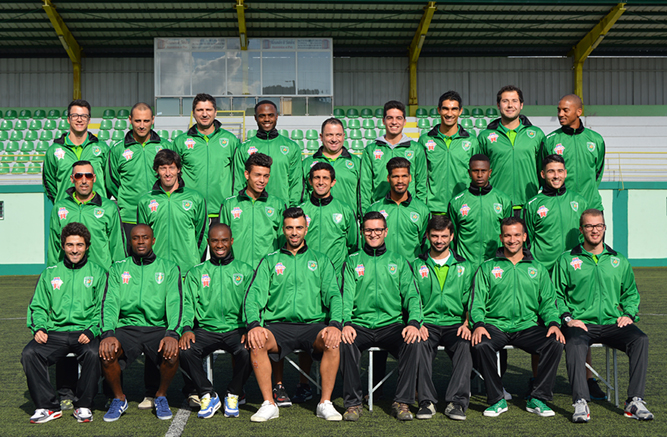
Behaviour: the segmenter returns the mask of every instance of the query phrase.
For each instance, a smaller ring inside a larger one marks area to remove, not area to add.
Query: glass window
[[[332,97],[308,97],[308,115],[318,115],[329,116],[333,114]]]
[[[241,110],[245,111],[246,115],[254,115],[254,107],[256,103],[255,97],[232,97],[232,110]]]
[[[298,90],[297,94],[316,95],[331,95],[332,72],[331,69],[331,52],[298,52]]]
[[[227,51],[228,86],[227,90],[229,95],[256,95],[261,94],[261,53],[248,51]]]
[[[159,87],[157,95],[168,95],[177,96],[190,94],[191,58],[191,54],[187,52],[162,51],[157,53],[158,57],[159,80],[158,85]]]
[[[263,51],[262,56],[262,94],[273,95],[292,95],[296,94],[296,52],[273,52]]]
[[[156,116],[176,116],[180,115],[180,98],[157,98],[156,103]]]
[[[192,85],[192,94],[205,93],[212,95],[226,95],[226,52],[194,52],[192,54],[193,62]]]

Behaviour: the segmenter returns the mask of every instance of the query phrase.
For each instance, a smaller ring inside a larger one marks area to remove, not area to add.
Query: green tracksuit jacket
[[[531,251],[536,259],[543,264],[551,272],[558,257],[565,251],[574,248],[581,240],[581,235],[579,231],[579,220],[582,212],[588,208],[586,200],[578,194],[564,187],[557,191],[546,185],[542,192],[529,201],[525,209],[524,216],[531,244]]]
[[[76,222],[84,224],[91,234],[91,244],[88,251],[88,256],[90,260],[107,269],[116,261],[126,258],[125,247],[125,235],[122,230],[118,208],[113,201],[103,198],[99,194],[95,194],[91,200],[84,204],[79,203],[74,197],[74,187],[67,189],[67,197],[55,203],[51,211],[48,256],[47,264],[52,265],[64,259],[64,253],[62,249],[60,236],[63,228],[69,223]]]
[[[46,268],[40,276],[27,311],[27,325],[33,335],[40,330],[47,333],[51,331],[62,332],[83,331],[91,340],[100,335],[100,306],[102,298],[107,288],[107,275],[106,270],[94,263],[85,259],[74,265],[66,258],[65,260]]]
[[[430,216],[430,211],[426,205],[421,201],[415,198],[408,191],[408,199],[402,203],[398,204],[390,198],[390,193],[387,193],[384,198],[372,204],[366,212],[374,211],[378,211],[386,218],[388,231],[385,241],[388,250],[396,253],[404,257],[409,260],[416,258],[425,248],[424,240],[425,232]]]
[[[375,142],[367,145],[362,155],[360,182],[361,212],[367,211],[371,204],[381,199],[391,190],[387,178],[388,174],[386,166],[390,158],[401,157],[408,159],[411,163],[410,172],[412,176],[412,181],[407,189],[423,202],[427,202],[428,182],[427,166],[424,148],[418,143],[413,141],[404,134],[399,143],[393,147],[382,137],[378,137]]]
[[[137,223],[147,224],[152,227],[156,241],[153,249],[159,257],[171,260],[178,264],[182,272],[186,272],[195,265],[200,263],[207,247],[207,240],[209,221],[207,216],[206,201],[197,191],[186,187],[183,180],[179,178],[179,188],[169,195],[162,188],[158,179],[151,191],[143,196],[138,203],[137,214]]]
[[[469,180],[468,170],[470,158],[475,154],[479,153],[479,145],[476,137],[470,134],[459,125],[459,131],[451,137],[449,145],[439,129],[441,124],[437,124],[430,132],[419,137],[419,143],[424,147],[428,169],[428,191],[426,203],[431,211],[445,213],[450,200],[457,194],[464,190]]]
[[[144,257],[132,256],[113,264],[109,272],[109,285],[102,301],[101,310],[101,326],[103,338],[115,335],[115,329],[126,326],[151,327],[164,327],[168,330],[166,335],[178,339],[182,331],[182,323],[184,298],[181,279],[181,271],[175,263],[166,259],[157,257],[152,252]]]
[[[471,264],[450,249],[450,256],[446,263],[449,268],[445,282],[442,288],[435,270],[436,265],[427,251],[412,262],[412,268],[420,294],[423,310],[423,322],[441,326],[461,325],[465,322],[468,309],[472,279],[475,272]]]
[[[223,200],[233,194],[234,168],[234,157],[240,142],[234,134],[222,128],[220,121],[214,120],[215,131],[209,136],[202,135],[197,129],[196,125],[192,126],[188,131],[174,139],[173,147],[181,157],[183,166],[182,171],[182,177],[189,187],[196,190],[207,200],[208,215],[217,215]]]
[[[122,221],[126,223],[135,223],[137,206],[138,201],[145,193],[151,189],[157,178],[153,166],[155,156],[161,149],[171,149],[173,145],[166,139],[162,139],[152,129],[148,140],[143,144],[138,143],[134,138],[130,129],[123,139],[111,147],[109,154],[106,183],[108,193],[117,199]]]
[[[640,296],[637,288],[633,271],[629,262],[624,256],[605,245],[604,251],[599,255],[597,263],[591,254],[584,250],[581,244],[562,254],[557,261],[552,277],[557,291],[559,307],[561,316],[570,315],[574,319],[590,324],[608,325],[617,323],[617,319],[622,316],[627,316],[635,320],[640,320],[637,316],[640,302]]]
[[[353,324],[372,329],[380,328],[396,323],[400,323],[420,327],[423,319],[421,301],[410,264],[405,258],[393,252],[387,250],[385,244],[374,249],[366,245],[359,251],[349,256],[343,268],[343,287],[344,325]]]
[[[283,213],[286,207],[284,201],[264,191],[255,202],[247,195],[245,187],[235,196],[227,198],[222,204],[220,212],[220,221],[231,228],[233,237],[237,243],[232,248],[235,258],[250,265],[253,269],[257,267],[261,259],[268,254],[278,249],[279,245],[279,239],[282,235]]]
[[[455,238],[454,243],[458,253],[472,264],[475,269],[486,260],[492,258],[500,245],[500,224],[503,219],[512,215],[512,203],[508,196],[490,184],[482,188],[470,186],[451,200],[448,209],[448,215],[455,226]]]
[[[499,248],[495,257],[484,262],[477,271],[473,280],[470,308],[470,322],[475,328],[489,324],[506,333],[518,332],[537,325],[539,316],[547,326],[559,325],[560,315],[556,301],[556,293],[545,266],[535,260],[527,249],[523,249],[524,259],[515,265],[505,257],[503,248]]]
[[[339,283],[332,264],[327,256],[311,249],[305,243],[296,256],[284,248],[270,254],[263,258],[247,291],[244,304],[244,314],[248,330],[258,326],[276,322],[289,323],[320,323],[327,322],[331,325],[341,328],[343,306]]]
[[[587,200],[588,207],[603,210],[602,201],[598,189],[603,177],[605,152],[605,142],[601,135],[590,129],[584,128],[583,123],[580,119],[580,127],[575,130],[568,126],[564,126],[546,136],[541,147],[541,159],[551,154],[557,154],[562,156],[568,173],[565,182],[567,186],[576,187],[577,191]]]
[[[348,255],[357,251],[358,247],[359,230],[357,224],[356,215],[349,205],[339,201],[331,195],[323,199],[319,199],[311,195],[309,200],[300,205],[306,216],[308,231],[306,238],[309,247],[328,256],[332,262],[336,272],[340,272],[343,264]]]
[[[235,190],[246,187],[246,181],[244,176],[246,159],[253,153],[262,153],[270,156],[273,160],[269,182],[265,188],[270,194],[289,202],[289,206],[295,206],[302,202],[302,197],[304,186],[301,152],[301,148],[293,141],[286,137],[279,135],[278,131],[275,129],[269,132],[258,131],[256,136],[249,139],[240,145],[235,158]]]
[[[226,258],[218,258],[214,257],[190,269],[185,278],[185,299],[183,319],[183,332],[192,330],[196,322],[199,327],[211,332],[223,333],[245,327],[242,315],[242,307],[245,293],[253,276],[253,269],[247,264],[235,259],[230,252]]]
[[[43,184],[47,197],[54,203],[65,197],[67,188],[74,187],[70,180],[72,172],[72,165],[76,162],[82,160],[90,161],[96,175],[96,181],[93,186],[94,190],[103,197],[108,197],[105,185],[105,171],[107,164],[109,148],[105,143],[99,142],[97,137],[89,132],[87,139],[80,148],[71,146],[67,137],[70,133],[65,133],[59,138],[55,139],[53,143],[45,153],[42,177]],[[81,152],[78,156],[77,151]]]
[[[351,155],[347,149],[343,148],[340,156],[336,159],[332,160],[323,155],[323,147],[319,147],[321,148],[311,157],[306,158],[303,162],[303,172],[305,183],[304,201],[313,191],[308,181],[311,167],[318,162],[324,162],[330,164],[334,168],[336,176],[336,183],[331,189],[331,194],[338,200],[348,204],[353,210],[356,216],[360,216],[360,189],[359,185],[361,168],[361,161],[358,156]]]
[[[490,165],[492,172],[489,182],[494,186],[510,196],[514,206],[524,206],[527,201],[538,193],[539,185],[538,176],[542,166],[539,156],[540,146],[544,138],[544,134],[540,128],[533,126],[526,116],[520,115],[521,124],[516,130],[516,137],[513,145],[508,136],[506,128],[501,124],[500,119],[495,120],[489,124],[487,129],[481,132],[478,136],[480,152],[490,157]]]

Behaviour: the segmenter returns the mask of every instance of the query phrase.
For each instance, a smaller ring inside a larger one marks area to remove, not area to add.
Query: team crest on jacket
[[[277,275],[283,275],[285,268],[285,266],[280,262],[275,265],[275,270]]]
[[[410,215],[410,219],[414,222],[416,223],[419,219],[420,218],[420,214],[416,212],[411,212]]]
[[[528,130],[527,132],[527,136],[530,138],[534,138],[536,136],[536,132],[533,130]]]
[[[101,148],[99,147],[94,147],[93,149],[93,153],[95,156],[99,156],[101,153]]]
[[[275,211],[272,207],[268,206],[265,208],[266,215],[270,217],[273,216],[273,215]]]
[[[611,257],[611,265],[615,268],[619,266],[620,264],[620,259],[616,257]]]
[[[433,140],[428,140],[426,144],[428,152],[429,151],[434,151],[434,150],[436,146],[436,142]]]
[[[396,273],[397,269],[397,265],[392,263],[388,264],[388,269],[390,273],[390,274],[394,275]]]
[[[202,287],[209,287],[210,289],[210,276],[207,274],[203,274],[201,277]]]
[[[365,268],[363,264],[360,264],[355,267],[355,272],[357,273],[358,277],[364,276],[365,270]]]
[[[411,150],[407,150],[404,155],[406,159],[411,160],[414,156],[414,152]]]
[[[123,285],[124,284],[129,284],[129,280],[131,279],[131,276],[129,272],[128,271],[124,271],[121,276]]]
[[[546,206],[543,205],[539,207],[537,211],[538,215],[542,218],[544,218],[546,217],[549,210]]]
[[[504,270],[498,266],[497,266],[493,268],[491,272],[495,277],[495,278],[500,279],[502,278],[502,273],[503,275]]]
[[[312,271],[313,271],[317,270],[318,264],[316,261],[309,260],[308,263],[308,268]]]
[[[191,209],[192,205],[192,201],[188,200],[184,200],[183,199],[182,204],[183,209],[187,211]]]
[[[165,274],[162,272],[159,272],[155,273],[155,279],[157,283],[157,284],[161,284],[163,281],[165,277]]]
[[[195,145],[195,140],[191,138],[188,138],[185,142],[187,149],[193,149]]]
[[[528,274],[531,278],[535,278],[539,272],[534,268],[529,267],[528,270]]]
[[[155,147],[156,153],[163,149],[164,148],[160,145],[156,145]]]
[[[65,220],[66,219],[69,212],[65,207],[61,207],[58,211],[58,215],[61,220]]]
[[[384,152],[383,152],[379,149],[375,149],[373,153],[374,153],[374,157],[377,161],[378,160],[382,159]]]
[[[220,146],[223,146],[221,147],[226,148],[228,144],[228,140],[225,138],[221,138],[219,144],[220,142]]]
[[[463,266],[457,266],[457,273],[460,278],[464,273],[465,271],[465,267]]]
[[[573,270],[577,270],[581,269],[582,264],[583,264],[582,260],[577,257],[574,257],[570,263],[570,265],[575,269]]]
[[[59,160],[63,159],[66,153],[65,152],[62,148],[57,148],[54,152],[54,156]]]
[[[574,201],[570,202],[570,204],[573,210],[576,212],[578,211],[578,202]]]
[[[462,147],[464,151],[468,151],[469,150],[471,146],[471,142],[467,141],[463,141],[462,143]]]
[[[133,158],[133,153],[130,149],[126,149],[122,154],[123,157],[128,161]]]
[[[51,282],[53,289],[53,290],[60,289],[63,283],[63,281],[59,278],[61,277],[54,277]]]
[[[461,208],[460,207],[460,212],[462,216],[467,216],[471,208],[466,204],[463,204]]]
[[[353,169],[354,167],[354,163],[352,161],[348,160],[346,160],[346,167],[350,169]]]
[[[149,203],[149,207],[151,212],[156,212],[157,208],[158,208],[159,204],[155,199],[152,199]]]
[[[487,137],[490,142],[493,143],[497,142],[498,137],[497,133],[493,132],[489,134],[488,137]]]
[[[243,281],[244,275],[239,273],[234,273],[232,279],[235,285],[238,285]]]
[[[384,217],[386,219],[388,218],[388,214],[384,209],[379,211]]]
[[[94,278],[95,277],[89,276],[85,277],[84,276],[83,283],[86,288],[88,288],[92,285]]]
[[[258,152],[258,149],[254,146],[250,146],[248,150],[248,154],[251,155]]]
[[[594,152],[596,147],[596,144],[593,142],[587,142],[587,148],[590,152]]]
[[[422,278],[428,278],[429,272],[429,270],[427,266],[426,265],[422,265],[419,269],[419,272]]]
[[[238,207],[233,208],[231,211],[233,218],[234,219],[239,219],[242,212],[242,210],[241,208],[237,206]]]
[[[94,216],[99,219],[100,218],[104,216],[105,210],[101,208],[96,208],[94,211]]]
[[[563,145],[559,143],[555,146],[554,151],[557,155],[561,155],[562,156],[564,152],[565,148]]]
[[[342,221],[343,215],[344,214],[338,213],[333,213],[332,216],[334,223],[338,224],[339,223]]]
[[[307,214],[305,215],[307,223],[307,227],[309,227],[311,222],[311,219]]]
[[[289,147],[285,146],[282,146],[280,150],[284,155],[287,155],[289,152]]]
[[[498,214],[502,213],[502,204],[498,203],[494,203],[494,211]]]

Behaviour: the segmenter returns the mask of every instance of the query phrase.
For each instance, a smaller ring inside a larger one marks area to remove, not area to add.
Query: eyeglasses
[[[69,114],[69,117],[75,120],[79,119],[86,120],[90,119],[90,115],[86,114]]]
[[[365,235],[378,234],[380,234],[388,228],[364,228],[363,232],[364,232]]]
[[[92,173],[76,173],[72,176],[75,180],[79,180],[85,177],[86,179],[91,180],[93,179],[95,175]]]
[[[601,231],[605,229],[607,225],[603,224],[597,224],[595,225],[587,224],[583,226],[583,228],[584,230],[589,231],[593,230],[594,228],[599,231]]]

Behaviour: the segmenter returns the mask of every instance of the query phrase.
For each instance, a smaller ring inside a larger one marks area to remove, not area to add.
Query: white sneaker
[[[34,414],[30,419],[30,423],[35,423],[39,424],[43,423],[62,417],[62,411],[56,411],[45,409],[36,409]]]
[[[154,407],[154,398],[152,397],[144,397],[144,398],[141,403],[138,404],[138,409],[142,410],[146,410],[153,409]]]
[[[321,403],[318,403],[316,411],[317,413],[317,417],[322,418],[328,421],[342,421],[342,416],[335,408],[331,401],[327,400]]]
[[[265,422],[271,419],[279,418],[279,408],[275,404],[270,401],[264,401],[261,406],[259,410],[251,417],[251,422]]]
[[[93,419],[93,415],[91,410],[87,408],[81,407],[82,408],[77,408],[73,413],[73,415],[77,420],[80,423],[87,423],[92,421]]]

